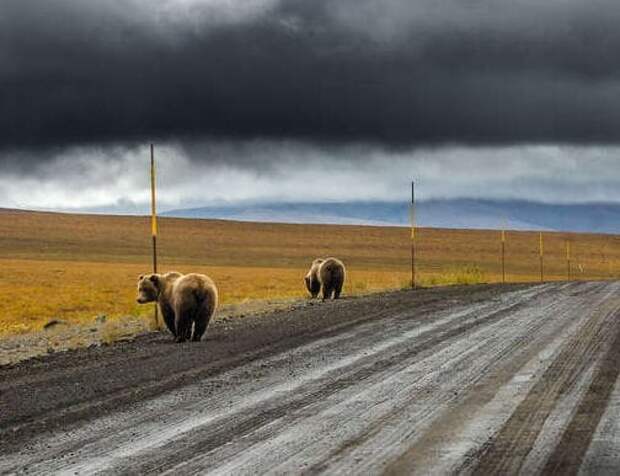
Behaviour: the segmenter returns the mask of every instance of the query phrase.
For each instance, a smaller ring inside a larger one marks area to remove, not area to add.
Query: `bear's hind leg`
[[[183,306],[179,306],[175,311],[176,337],[176,342],[183,342],[187,339],[191,332],[192,318],[191,313],[191,309],[185,308]]]
[[[331,295],[332,295],[333,289],[331,286],[332,285],[324,285],[323,288],[323,293],[322,300],[324,301],[328,299],[330,299]]]
[[[204,334],[207,328],[208,323],[207,319],[199,315],[195,323],[194,328],[194,332],[192,337],[192,341],[199,342]]]
[[[186,342],[188,333],[191,326],[191,321],[187,318],[183,318],[181,319],[177,319],[177,336],[175,340],[177,343]]]
[[[196,315],[196,316],[192,341],[199,342],[206,331],[211,318],[214,312],[214,308],[212,304],[213,303],[205,302],[200,311]]]
[[[334,294],[334,299],[339,299],[340,295],[342,291],[343,284],[341,283],[335,287]]]

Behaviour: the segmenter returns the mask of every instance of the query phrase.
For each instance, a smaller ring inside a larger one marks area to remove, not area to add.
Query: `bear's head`
[[[139,277],[138,282],[138,292],[137,303],[143,304],[156,301],[158,299],[160,292],[161,279],[159,275],[155,274],[151,274],[149,275],[143,275]]]

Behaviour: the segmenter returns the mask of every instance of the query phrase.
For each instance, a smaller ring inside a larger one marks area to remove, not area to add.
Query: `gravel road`
[[[539,474],[619,474],[620,465],[620,282],[578,282],[529,285],[455,287],[398,292],[310,305],[262,316],[214,322],[204,343],[175,345],[167,335],[151,335],[133,342],[63,353],[0,368],[0,473],[37,474],[161,474],[295,474],[299,473],[360,474]]]

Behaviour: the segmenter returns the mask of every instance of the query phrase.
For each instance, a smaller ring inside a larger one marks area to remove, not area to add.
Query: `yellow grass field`
[[[52,317],[72,321],[91,320],[102,313],[110,317],[151,314],[152,306],[138,306],[135,302],[135,285],[137,276],[151,269],[150,227],[149,218],[0,211],[0,334],[25,332],[38,329]],[[160,219],[159,253],[161,270],[195,271],[209,274],[217,283],[223,305],[258,299],[300,298],[305,296],[302,279],[311,260],[319,256],[336,255],[348,265],[349,275],[344,294],[356,294],[408,286],[410,281],[410,232],[407,228],[243,223],[206,220]],[[418,277],[422,285],[501,281],[500,233],[496,231],[423,229],[417,231],[417,261]],[[545,233],[545,278],[549,280],[567,279],[565,240],[571,241],[573,258],[572,271],[574,279],[613,279],[620,273],[620,236],[611,235]],[[539,277],[538,232],[506,232],[506,272],[508,281],[536,281]]]

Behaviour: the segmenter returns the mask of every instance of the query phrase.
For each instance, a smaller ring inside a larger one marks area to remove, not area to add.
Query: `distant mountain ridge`
[[[416,207],[416,221],[419,226],[449,228],[499,229],[503,227],[520,230],[543,230],[606,233],[620,233],[620,204],[608,203],[576,204],[551,204],[514,200],[506,201],[465,199],[467,200],[432,200],[419,202]],[[264,222],[384,225],[400,226],[409,224],[409,204],[400,202],[355,202],[301,203],[272,203],[214,206],[173,210],[162,213],[163,216],[186,218],[206,218]]]

